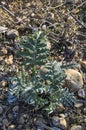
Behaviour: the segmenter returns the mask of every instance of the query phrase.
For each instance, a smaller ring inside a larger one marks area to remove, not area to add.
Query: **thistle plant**
[[[47,44],[48,40],[45,33],[40,31],[38,31],[29,36],[23,38],[20,43],[21,48],[21,52],[17,53],[22,57],[22,61],[21,64],[23,69],[22,70],[15,78],[12,78],[9,88],[8,95],[8,99],[9,103],[11,103],[17,100],[20,100],[25,102],[25,103],[34,105],[36,110],[43,109],[47,110],[49,113],[53,111],[56,107],[58,103],[61,103],[65,105],[71,105],[74,103],[73,94],[69,92],[69,90],[62,87],[63,81],[65,80],[66,76],[64,71],[67,66],[65,67],[61,64],[63,63],[58,63],[55,61],[51,61],[49,57],[50,56],[49,51],[47,48]],[[43,67],[47,70],[46,71],[42,76],[41,71],[41,67]]]

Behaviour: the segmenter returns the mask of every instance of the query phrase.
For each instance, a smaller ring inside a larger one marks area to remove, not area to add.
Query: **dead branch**
[[[80,25],[86,29],[86,26],[78,19],[73,15],[73,13],[68,10],[70,17],[71,15],[73,19]]]
[[[7,12],[14,17],[16,16],[12,13],[12,12],[2,5],[0,5],[0,9],[1,8]]]

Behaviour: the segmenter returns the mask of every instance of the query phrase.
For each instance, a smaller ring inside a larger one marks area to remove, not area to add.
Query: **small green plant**
[[[64,71],[67,66],[65,67],[61,64],[63,63],[58,63],[55,61],[50,61],[49,58],[49,52],[47,48],[47,44],[48,40],[45,33],[40,31],[38,31],[31,35],[22,39],[21,46],[21,52],[19,53],[23,58],[22,62],[21,63],[22,67],[22,71],[16,77],[12,78],[9,88],[8,101],[11,103],[17,100],[20,100],[26,102],[26,103],[34,105],[36,110],[42,109],[46,109],[49,112],[53,112],[51,111],[55,110],[56,106],[58,103],[62,103],[65,105],[71,105],[74,103],[73,94],[71,93],[69,93],[68,89],[63,88],[62,85],[62,84],[66,77]],[[41,72],[42,71],[41,68],[43,68],[46,70],[43,75]]]

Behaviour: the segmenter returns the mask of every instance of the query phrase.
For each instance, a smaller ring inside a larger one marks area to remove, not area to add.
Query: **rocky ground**
[[[31,2],[25,1],[16,1],[18,0],[11,2],[8,4],[4,0],[1,4],[2,8],[0,8],[0,19],[1,17],[0,26],[0,130],[86,130],[86,37],[86,31],[79,31],[80,27],[84,30],[82,25],[79,26],[73,18],[67,14],[67,9],[71,9],[74,15],[77,16],[77,12],[78,12],[77,6],[82,6],[83,2],[79,3],[77,2],[71,5],[69,4],[65,7],[66,6],[61,6],[61,2],[57,3],[51,2],[46,1],[38,0],[37,1],[33,0]],[[29,34],[38,29],[39,30],[45,30],[47,33],[48,38],[50,42],[48,47],[49,47],[51,54],[51,56],[54,60],[59,61],[63,61],[67,64],[74,63],[72,64],[77,64],[77,66],[75,66],[70,69],[66,70],[65,74],[66,72],[67,77],[65,81],[64,86],[69,88],[70,91],[74,93],[74,95],[77,100],[77,102],[71,107],[65,107],[61,104],[58,105],[56,110],[48,116],[47,113],[43,111],[37,111],[35,112],[31,107],[26,105],[28,104],[24,104],[17,102],[11,105],[7,104],[6,94],[8,90],[9,84],[8,79],[16,74],[19,68],[19,57],[16,56],[16,52],[19,48],[18,49],[19,39],[23,36]],[[57,9],[56,5],[60,5],[61,7],[62,8]],[[86,8],[86,3],[84,5]],[[83,36],[80,35],[83,33]],[[71,6],[74,5],[74,7]]]

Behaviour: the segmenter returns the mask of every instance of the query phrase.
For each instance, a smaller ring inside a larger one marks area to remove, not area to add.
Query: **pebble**
[[[64,85],[68,87],[72,92],[76,92],[77,91],[83,87],[83,78],[81,73],[76,70],[72,69],[67,69],[65,72],[67,76],[66,81],[65,79],[65,84]]]
[[[8,126],[9,124],[8,120],[6,119],[7,118],[3,119],[2,123],[3,121],[3,126]]]
[[[46,25],[42,25],[42,29],[45,30],[47,29]]]
[[[29,2],[26,4],[25,5],[26,8],[31,6],[31,3]]]
[[[31,17],[34,17],[35,15],[35,13],[33,13],[32,12]]]
[[[3,109],[1,105],[0,107],[0,114],[4,113],[3,112]]]
[[[66,130],[67,128],[67,123],[65,118],[60,118],[60,128]]]
[[[17,105],[15,106],[14,106],[12,110],[14,111],[12,112],[17,112],[19,110],[19,106]]]
[[[86,68],[86,60],[84,61],[80,61],[81,65],[85,70]]]
[[[8,130],[14,130],[15,129],[15,125],[11,124],[8,128]]]
[[[25,121],[23,116],[21,116],[19,120],[20,125],[21,124],[24,124]]]
[[[37,126],[44,126],[46,123],[44,119],[42,118],[38,118],[35,122]]]
[[[59,114],[60,117],[65,118],[67,116],[65,115],[61,113],[62,114]]]
[[[13,116],[10,112],[8,115],[9,120],[10,119],[14,118],[13,117]]]
[[[54,20],[55,18],[54,13],[51,13],[51,19]]]
[[[84,89],[80,89],[78,92],[78,96],[81,98],[85,99],[85,95],[86,97]]]
[[[18,128],[19,130],[22,129],[22,125],[18,125]]]
[[[53,116],[52,121],[52,122],[54,126],[58,126],[60,122],[59,117],[57,116]]]
[[[83,106],[83,103],[75,103],[75,105],[73,105],[77,108],[79,108]]]
[[[83,111],[84,114],[86,114],[86,106]]]
[[[6,81],[2,80],[1,82],[1,86],[4,87],[6,87],[7,83]]]
[[[70,130],[84,130],[82,126],[80,125],[74,125],[76,126],[72,126]]]
[[[4,46],[1,51],[3,54],[7,54],[8,52],[6,48]]]
[[[53,125],[65,130],[67,129],[67,123],[65,118],[56,116],[53,116],[52,121]]]

